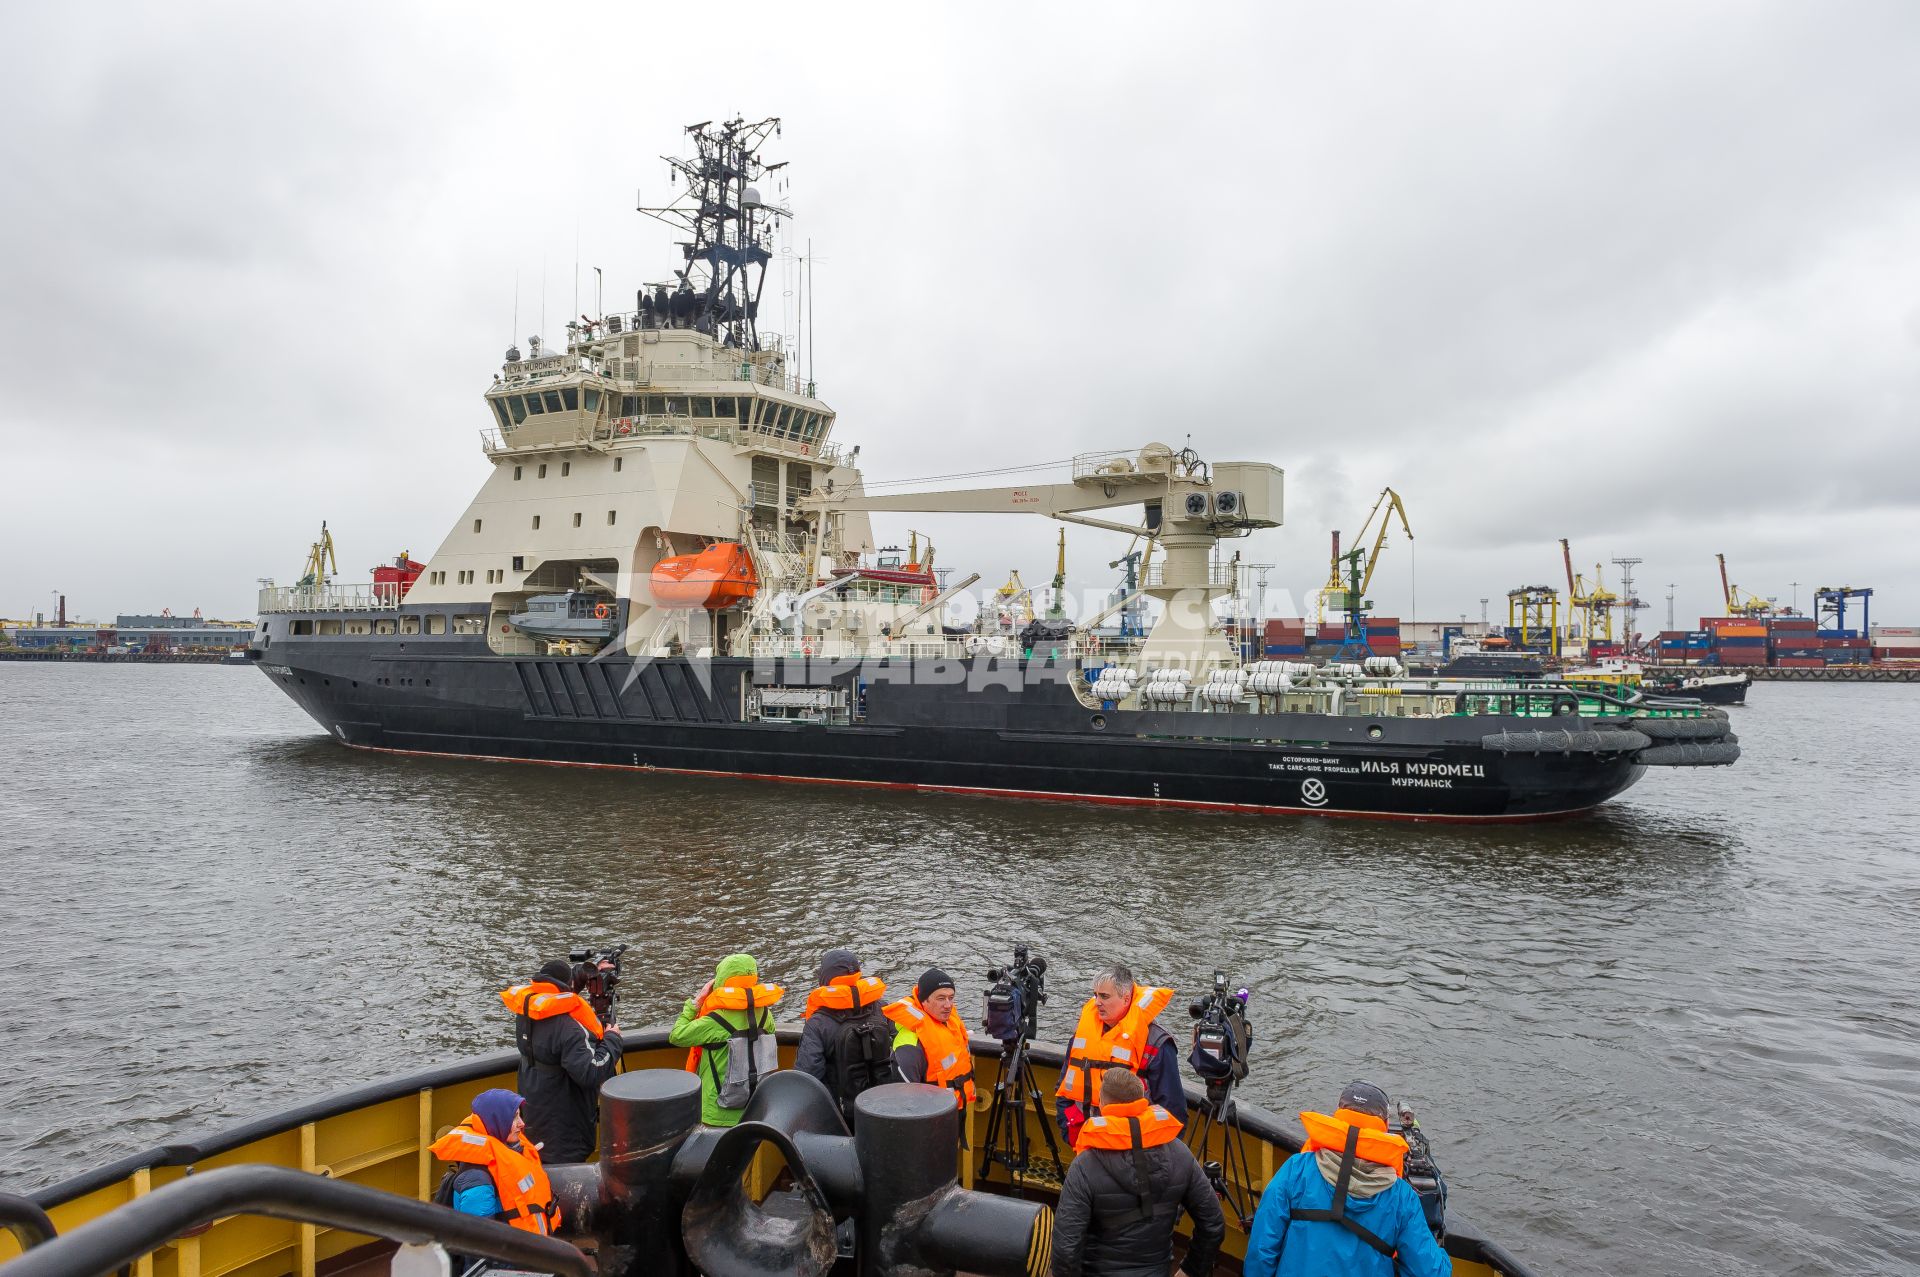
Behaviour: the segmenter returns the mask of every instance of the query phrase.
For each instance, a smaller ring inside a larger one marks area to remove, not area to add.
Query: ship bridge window
[[[541,414],[545,411],[539,393],[533,393],[525,396],[526,410],[529,415],[536,415]]]
[[[695,396],[690,399],[692,417],[700,418],[711,418],[713,414],[713,403],[711,398],[706,396]]]
[[[713,415],[717,418],[733,418],[735,414],[734,398],[730,397],[721,397],[714,400],[714,410]]]
[[[578,392],[576,387],[565,387],[559,392],[566,411],[578,411]],[[551,391],[548,396],[551,400]]]
[[[497,418],[502,429],[510,429],[513,424],[508,412],[505,402],[497,398],[490,401]]]
[[[509,397],[506,402],[511,414],[512,420],[515,425],[519,424],[525,420],[527,413],[522,396],[515,395]]]
[[[545,411],[549,413],[558,413],[564,410],[560,394],[556,391],[545,391],[544,396]]]
[[[599,407],[601,393],[599,389],[594,387],[587,387],[582,391],[585,410],[589,412],[597,412]]]
[[[741,398],[736,400],[736,422],[742,426],[751,424],[755,403],[751,398]]]
[[[636,395],[622,395],[617,397],[618,406],[617,415],[629,417],[641,415],[643,411],[643,397]],[[614,402],[615,397],[609,396],[610,404]]]

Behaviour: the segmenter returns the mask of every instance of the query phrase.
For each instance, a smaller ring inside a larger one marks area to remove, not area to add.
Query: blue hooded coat
[[[1373,1249],[1349,1230],[1332,1222],[1291,1220],[1292,1209],[1330,1209],[1333,1193],[1313,1153],[1300,1153],[1287,1160],[1262,1193],[1247,1248],[1242,1277],[1397,1277],[1395,1261]],[[1357,1223],[1397,1249],[1399,1272],[1411,1277],[1449,1277],[1452,1264],[1429,1230],[1417,1193],[1403,1180],[1397,1178],[1387,1190],[1368,1198],[1349,1195],[1345,1212]]]

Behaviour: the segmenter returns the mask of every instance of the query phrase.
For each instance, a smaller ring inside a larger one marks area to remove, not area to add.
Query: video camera
[[[1189,1063],[1205,1085],[1208,1102],[1216,1106],[1224,1101],[1228,1090],[1247,1075],[1252,1031],[1246,1015],[1250,992],[1245,986],[1230,991],[1225,972],[1216,970],[1213,974],[1211,991],[1189,1004],[1189,1014],[1196,1021]]]
[[[597,951],[587,948],[570,951],[568,957],[574,968],[572,988],[588,1001],[603,1024],[616,1021],[614,1010],[617,1000],[616,988],[620,979],[622,956],[629,946],[622,944],[607,950]]]
[[[1447,1193],[1445,1182],[1432,1153],[1429,1141],[1419,1126],[1414,1111],[1403,1103],[1398,1106],[1398,1121],[1389,1120],[1388,1131],[1404,1139],[1408,1146],[1402,1176],[1419,1197],[1427,1223],[1437,1240],[1445,1240],[1444,1216]]]
[[[1017,944],[1013,951],[1013,960],[1008,966],[988,968],[986,975],[993,982],[986,995],[984,1029],[1005,1045],[1036,1036],[1038,1007],[1046,1001],[1045,982],[1046,962],[1044,958],[1031,956],[1028,944]]]

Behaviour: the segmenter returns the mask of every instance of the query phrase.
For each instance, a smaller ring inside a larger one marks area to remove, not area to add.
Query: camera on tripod
[[[988,968],[986,975],[992,983],[986,995],[984,1027],[989,1034],[1005,1044],[1037,1036],[1037,1017],[1039,1006],[1046,1001],[1045,983],[1046,959],[1031,955],[1028,944],[1016,944],[1012,961],[1008,966]]]
[[[1388,1131],[1404,1139],[1408,1146],[1401,1175],[1419,1198],[1426,1220],[1436,1239],[1444,1241],[1447,1188],[1427,1138],[1419,1126],[1414,1111],[1402,1102],[1398,1107],[1398,1120],[1389,1120]]]
[[[615,1021],[614,1009],[617,1001],[616,989],[620,979],[622,956],[629,946],[622,944],[609,949],[597,951],[590,948],[569,951],[568,959],[573,965],[573,991],[586,999],[603,1024]]]
[[[1230,990],[1227,975],[1216,969],[1209,993],[1190,1003],[1189,1014],[1196,1021],[1189,1063],[1204,1084],[1209,1105],[1216,1107],[1224,1103],[1232,1086],[1247,1076],[1252,1031],[1246,1014],[1251,992],[1245,987]]]

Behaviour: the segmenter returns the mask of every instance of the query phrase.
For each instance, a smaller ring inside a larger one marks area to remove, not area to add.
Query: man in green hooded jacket
[[[744,1095],[735,1106],[722,1106],[722,1092],[730,1073],[733,1049],[752,1051],[750,1044],[763,1039],[770,1045],[775,1023],[770,1009],[784,997],[784,988],[760,982],[756,960],[749,954],[731,954],[717,964],[713,978],[686,1001],[669,1035],[670,1045],[694,1048],[686,1067],[701,1077],[702,1122],[713,1127],[737,1125],[746,1102]],[[761,1070],[756,1069],[751,1081],[756,1084]]]

